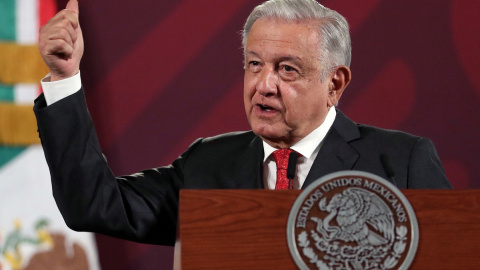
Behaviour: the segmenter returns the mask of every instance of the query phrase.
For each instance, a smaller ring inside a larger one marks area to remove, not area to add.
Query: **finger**
[[[65,11],[67,11],[64,16],[65,19],[69,20],[69,21],[72,25],[75,30],[79,25],[78,15],[76,15],[68,10]]]
[[[73,38],[71,33],[69,32],[74,32],[72,33],[76,34],[74,30],[70,27],[71,31],[65,28],[61,28],[53,32],[49,35],[48,36],[48,40],[63,40],[68,44],[73,47],[75,41]]]
[[[77,33],[75,30],[73,25],[67,23],[63,23],[65,24],[63,25],[57,29],[53,29],[52,27],[52,32],[56,32],[51,34],[55,34],[59,35],[59,38],[65,37],[64,38],[66,41],[70,41],[72,44],[76,42],[77,38]]]
[[[77,38],[77,33],[68,19],[63,18],[51,23],[48,27],[44,26],[40,29],[40,38],[47,39],[47,40],[52,39],[64,39],[68,42],[72,43],[72,45],[76,42]]]
[[[73,13],[76,17],[78,19],[79,12],[78,1],[79,0],[71,0],[67,3],[66,8],[66,9]]]
[[[71,11],[64,9],[56,14],[56,15],[47,22],[46,26],[49,27],[53,27],[59,24],[60,23],[67,23],[67,22],[63,20],[67,20],[73,27],[75,30],[79,25],[78,18]]]
[[[58,39],[54,40],[50,40],[45,48],[48,54],[48,55],[52,55],[59,56],[63,58],[71,58],[74,50],[73,47],[68,44],[65,40],[61,39]]]

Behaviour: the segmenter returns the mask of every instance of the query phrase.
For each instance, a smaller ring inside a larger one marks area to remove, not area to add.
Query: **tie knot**
[[[286,170],[288,166],[289,154],[294,150],[288,149],[280,149],[273,152],[272,155],[276,163],[277,167],[277,169],[282,169]]]

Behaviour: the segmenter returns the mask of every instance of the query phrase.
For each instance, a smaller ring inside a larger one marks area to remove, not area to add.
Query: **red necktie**
[[[289,189],[289,181],[287,177],[287,170],[289,157],[290,153],[294,150],[288,149],[281,149],[273,152],[272,155],[276,163],[277,169],[277,177],[275,189]]]

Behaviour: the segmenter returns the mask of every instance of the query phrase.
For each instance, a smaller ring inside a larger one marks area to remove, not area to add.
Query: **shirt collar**
[[[309,134],[290,148],[302,155],[304,157],[308,159],[311,157],[315,150],[320,144],[333,124],[336,116],[336,111],[333,105],[329,110],[325,119],[323,123]],[[277,149],[271,146],[263,140],[264,156],[264,163],[270,155]]]

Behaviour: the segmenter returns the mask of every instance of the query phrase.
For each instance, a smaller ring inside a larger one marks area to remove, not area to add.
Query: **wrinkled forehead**
[[[257,34],[260,32],[264,35],[272,34],[279,35],[292,34],[296,34],[289,31],[291,29],[303,30],[300,34],[304,36],[307,35],[311,38],[316,39],[317,43],[321,41],[321,28],[322,21],[315,19],[301,19],[303,20],[293,19],[289,20],[280,18],[264,16],[255,21],[247,34],[244,39],[242,44],[244,49],[248,43],[248,40],[251,39],[252,31]]]
[[[254,23],[251,29],[245,48],[245,54],[249,53],[259,48],[272,47],[279,49],[290,49],[300,51],[304,51],[307,53],[318,53],[320,38],[318,27],[318,21],[311,20],[305,21],[289,21],[282,19],[261,18]]]

